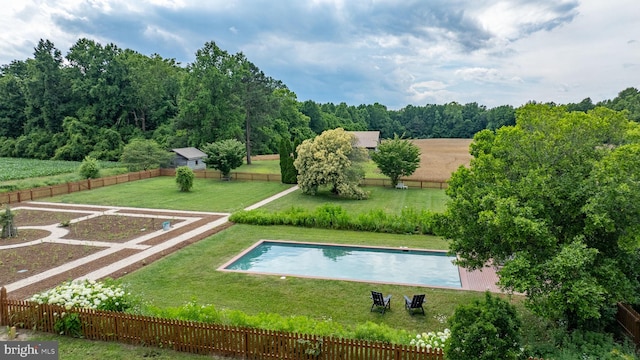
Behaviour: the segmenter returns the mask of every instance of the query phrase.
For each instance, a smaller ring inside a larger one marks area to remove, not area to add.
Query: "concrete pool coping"
[[[447,250],[440,250],[416,248],[363,245],[357,245],[333,243],[321,243],[301,241],[261,239],[247,248],[222,265],[217,268],[217,271],[242,273],[256,275],[280,276],[282,279],[288,276],[302,278],[333,280],[361,282],[376,284],[391,284],[404,286],[421,287],[455,290],[480,291],[488,291],[496,293],[503,293],[497,285],[498,277],[493,267],[486,267],[481,270],[469,271],[459,266],[457,266],[461,287],[454,287],[426,285],[407,283],[391,283],[383,281],[359,280],[318,276],[286,274],[280,273],[248,271],[242,270],[231,270],[226,268],[265,242],[302,245],[317,245],[362,248],[388,250],[401,250],[439,253],[446,254]]]

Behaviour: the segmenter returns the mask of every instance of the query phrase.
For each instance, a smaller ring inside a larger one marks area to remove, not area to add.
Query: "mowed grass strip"
[[[224,181],[217,179],[195,179],[193,189],[189,192],[179,192],[174,177],[167,176],[141,180],[58,196],[42,199],[45,201],[67,203],[150,208],[218,212],[232,212],[237,211],[287,189],[293,186],[276,182],[240,181]]]
[[[58,343],[59,355],[59,359],[70,360],[104,359],[115,360],[143,360],[147,359],[162,360],[231,360],[231,358],[212,355],[201,355],[179,352],[168,349],[164,349],[157,347],[131,345],[122,343],[90,340],[39,332],[30,332],[27,341],[55,341]]]
[[[436,289],[419,286],[407,286],[336,280],[330,280],[290,277],[283,279],[276,275],[259,275],[217,271],[219,267],[250,246],[261,239],[305,241],[310,242],[386,246],[393,247],[406,246],[412,248],[435,249],[447,249],[447,242],[435,236],[398,235],[278,226],[235,225],[224,231],[181,250],[126,276],[122,279],[133,293],[142,295],[146,301],[161,308],[180,306],[193,299],[199,304],[212,304],[218,309],[240,310],[249,314],[276,313],[285,316],[303,315],[318,320],[330,319],[341,325],[353,327],[368,321],[414,332],[441,330],[446,326],[440,320],[452,315],[456,305],[482,297],[482,293],[465,291]],[[410,316],[404,309],[403,295],[410,295],[424,292],[427,296],[426,316]],[[371,289],[392,295],[392,310],[383,315],[370,311],[370,293]]]
[[[301,191],[297,191],[285,197],[278,199],[263,206],[262,209],[276,211],[283,211],[295,207],[309,209],[314,209],[319,206],[330,203],[341,207],[351,214],[366,213],[375,210],[381,210],[387,213],[392,214],[400,215],[403,209],[412,208],[417,210],[428,209],[436,212],[440,212],[444,211],[448,198],[444,190],[436,189],[399,189],[384,187],[369,186],[362,188],[371,194],[368,200],[353,200],[341,198],[332,194],[326,189],[322,189],[314,196],[305,195]]]
[[[251,166],[245,163],[231,172],[248,173],[271,174],[279,174],[281,173],[279,160],[252,160]],[[381,173],[376,164],[371,159],[362,164],[365,174],[365,178],[386,178],[386,176]]]

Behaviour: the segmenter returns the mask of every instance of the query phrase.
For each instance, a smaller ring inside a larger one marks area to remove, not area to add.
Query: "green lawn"
[[[263,209],[278,211],[287,210],[295,206],[309,209],[313,209],[324,204],[331,203],[340,206],[351,213],[365,213],[375,209],[381,209],[390,214],[400,214],[403,208],[428,209],[439,212],[444,211],[446,202],[448,198],[444,190],[436,189],[414,189],[400,190],[396,188],[368,186],[363,189],[371,193],[368,200],[352,200],[336,197],[326,190],[318,192],[317,196],[311,196],[305,195],[298,191],[265,205]]]
[[[447,249],[447,243],[438,237],[414,235],[400,235],[275,226],[236,225],[224,231],[187,247],[124,277],[123,280],[135,294],[139,294],[152,305],[160,307],[179,306],[191,300],[204,304],[212,304],[219,309],[235,309],[251,314],[266,312],[284,315],[303,315],[316,319],[329,319],[350,327],[370,321],[413,332],[440,330],[445,326],[440,320],[451,315],[456,305],[481,297],[482,293],[421,287],[288,277],[285,281],[276,276],[261,276],[216,271],[218,267],[260,239],[274,239],[399,247],[403,246],[427,249]],[[276,182],[222,181],[215,179],[197,179],[192,192],[182,193],[177,190],[173,177],[158,177],[55,197],[48,200],[60,202],[189,210],[233,212],[290,187]],[[313,207],[333,201],[351,212],[382,208],[389,212],[398,212],[404,207],[428,208],[438,211],[442,211],[446,196],[442,190],[424,189],[399,190],[377,187],[366,187],[371,193],[370,199],[361,201],[337,199],[328,194],[312,197],[295,192],[266,207],[274,210],[296,206]],[[402,294],[411,295],[418,293],[427,293],[426,316],[409,316],[403,308]],[[370,291],[374,289],[393,296],[392,310],[383,315],[370,311]]]
[[[59,359],[68,360],[102,359],[117,360],[142,360],[146,359],[163,360],[197,360],[201,359],[216,360],[231,360],[226,357],[198,355],[178,352],[155,347],[135,346],[115,342],[95,341],[51,334],[35,332],[37,333],[30,333],[29,341],[58,341]]]
[[[288,277],[283,280],[279,276],[247,274],[217,271],[217,268],[260,239],[273,239],[348,244],[361,244],[397,247],[402,246],[431,249],[446,249],[446,242],[434,236],[397,235],[277,226],[235,225],[225,231],[194,244],[122,278],[133,293],[144,294],[145,300],[158,307],[180,306],[193,299],[200,304],[212,304],[218,309],[230,309],[241,310],[249,314],[257,314],[263,312],[285,315],[303,315],[316,319],[330,319],[343,325],[354,327],[367,321],[386,324],[394,328],[415,331],[443,330],[444,326],[438,319],[452,314],[456,305],[481,297],[482,293],[454,290],[446,290],[415,286],[406,286],[345,281]],[[411,295],[418,293],[427,293],[426,316],[409,316],[403,308],[402,294]],[[369,297],[371,289],[393,295],[392,310],[383,315],[369,311],[372,302]]]
[[[195,179],[193,189],[189,192],[179,192],[174,177],[157,177],[149,179],[141,180],[79,192],[42,199],[44,201],[101,205],[120,206],[183,210],[218,212],[233,212],[239,210],[287,189],[292,186],[276,182],[240,181],[222,181],[218,179]]]
[[[231,172],[261,173],[262,174],[280,174],[280,167],[279,160],[252,160],[252,164],[248,165],[245,163]],[[365,172],[365,178],[386,178],[386,176],[382,174],[375,163],[371,159],[363,164],[363,169]]]

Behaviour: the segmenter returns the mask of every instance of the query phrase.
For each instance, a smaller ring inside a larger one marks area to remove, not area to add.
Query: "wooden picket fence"
[[[62,315],[69,316],[76,313],[80,321],[80,334],[84,339],[107,341],[164,348],[184,352],[199,354],[213,354],[235,358],[252,359],[337,360],[444,360],[441,350],[433,351],[410,346],[301,334],[187,321],[173,320],[114,312],[75,308],[69,309],[55,305],[39,304],[27,301],[8,299],[5,287],[0,290],[0,326],[10,326],[52,333],[57,333],[55,326],[56,322]]]
[[[634,308],[627,304],[618,303],[618,310],[616,315],[616,319],[623,331],[636,345],[636,346],[640,347],[640,314]]]
[[[18,203],[24,201],[34,201],[38,199],[87,190],[139,180],[162,176],[175,176],[175,169],[168,168],[166,169],[154,169],[94,179],[89,179],[61,184],[8,192],[0,192],[0,204],[7,204]],[[281,174],[265,174],[238,172],[231,172],[229,177],[233,180],[256,181],[272,181],[281,182]],[[403,180],[404,184],[411,188],[432,188],[447,189],[447,182],[436,180],[413,180]],[[207,169],[205,170],[195,170],[194,174],[196,178],[201,178],[222,179],[222,175],[219,171]],[[367,186],[373,186],[392,187],[390,179],[363,179],[360,185]]]
[[[152,169],[154,170],[141,171],[94,179],[89,179],[61,184],[16,191],[0,193],[0,204],[5,204],[18,203],[24,201],[32,201],[43,198],[61,195],[113,185],[160,176],[160,169]]]

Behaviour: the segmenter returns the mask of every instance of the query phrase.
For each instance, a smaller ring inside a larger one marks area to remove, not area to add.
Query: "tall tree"
[[[614,99],[602,102],[601,106],[602,105],[617,111],[627,111],[630,119],[637,122],[640,122],[640,92],[637,88],[629,87],[620,92]]]
[[[23,128],[26,121],[25,109],[27,105],[26,98],[21,84],[22,80],[10,73],[0,75],[0,137],[5,137],[16,138],[23,134]]]
[[[309,117],[310,121],[309,125],[311,129],[315,134],[319,134],[326,130],[327,130],[327,124],[323,117],[322,118],[322,113],[318,104],[311,100],[305,100],[300,106],[300,111],[305,115]]]
[[[180,88],[180,81],[183,71],[173,59],[164,59],[156,54],[149,57],[130,50],[125,50],[122,55],[127,71],[131,88],[130,107],[128,111],[128,121],[143,132],[153,131],[163,123],[167,123],[178,113],[178,96]]]
[[[593,326],[599,320],[610,321],[618,301],[637,302],[640,291],[640,243],[633,233],[637,228],[638,205],[632,203],[636,196],[625,197],[625,191],[637,178],[638,158],[633,156],[639,139],[630,137],[633,124],[627,120],[624,114],[600,107],[588,112],[567,112],[564,107],[530,104],[519,109],[515,126],[503,126],[494,134],[487,130],[477,134],[471,147],[474,157],[469,168],[461,168],[453,174],[447,194],[451,197],[440,234],[451,240],[450,250],[459,256],[459,264],[471,269],[483,267],[490,261],[504,266],[499,270],[500,284],[506,289],[527,294],[527,305],[536,313],[551,319],[564,321],[570,328]],[[620,146],[633,141],[634,147]],[[609,180],[608,171],[617,175]]]
[[[268,116],[272,114],[276,111],[276,103],[273,93],[276,89],[284,87],[281,82],[265,75],[259,68],[249,61],[240,53],[235,56],[241,68],[240,79],[238,88],[244,110],[245,124],[244,129],[245,135],[246,159],[248,165],[251,165],[252,146],[256,136],[252,136],[261,127],[269,127],[265,123],[272,117]]]
[[[86,100],[81,105],[83,117],[93,119],[93,125],[100,127],[111,127],[116,125],[125,118],[130,106],[129,102],[133,94],[125,64],[122,57],[122,50],[113,44],[102,45],[92,40],[81,38],[73,45],[66,56],[74,73],[72,82],[75,95]]]
[[[27,60],[27,69],[28,77],[25,81],[25,87],[27,103],[26,112],[28,118],[25,128],[25,133],[37,128],[44,129],[52,133],[56,133],[62,129],[62,119],[69,114],[65,112],[70,96],[70,85],[62,67],[63,61],[61,53],[51,41],[41,39],[35,49],[33,59]]]
[[[245,114],[241,97],[237,90],[243,72],[237,58],[220,48],[213,42],[207,42],[204,47],[196,52],[196,58],[194,62],[188,65],[182,84],[178,105],[179,113],[176,119],[176,130],[185,130],[188,141],[188,145],[198,147],[208,143],[224,139],[244,139],[244,132]]]

